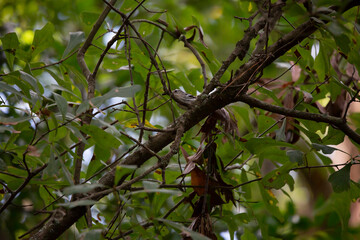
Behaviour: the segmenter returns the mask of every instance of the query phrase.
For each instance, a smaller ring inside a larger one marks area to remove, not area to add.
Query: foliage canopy
[[[122,238],[163,239],[217,239],[227,233],[231,238],[252,239],[353,239],[360,234],[358,228],[349,226],[350,205],[360,197],[360,184],[350,178],[350,172],[359,162],[358,156],[349,154],[346,162],[334,164],[329,156],[340,149],[336,147],[348,137],[357,148],[360,143],[360,115],[350,109],[359,99],[359,74],[360,67],[358,1],[189,1],[132,1],[49,1],[21,0],[15,1],[2,0],[0,4],[0,170],[1,197],[0,208],[0,235],[10,239],[20,238],[43,239],[118,239]],[[175,89],[197,96],[185,110],[178,107]]]

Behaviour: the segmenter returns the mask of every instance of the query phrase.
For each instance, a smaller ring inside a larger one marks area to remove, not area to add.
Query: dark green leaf
[[[270,138],[250,138],[245,144],[245,146],[251,153],[256,154],[263,152],[264,150],[268,148],[279,147],[287,147],[294,148],[294,145],[284,142],[280,142]],[[261,148],[258,147],[261,146]]]
[[[137,166],[134,166],[120,165],[116,167],[115,178],[115,184],[117,184],[118,183],[120,179],[125,178],[123,177],[130,175],[135,169],[136,171]]]
[[[7,91],[12,93],[20,98],[23,98],[29,100],[26,96],[21,93],[21,91],[16,90],[16,89],[2,81],[0,81],[0,89],[2,89],[2,91]]]
[[[339,149],[332,147],[320,144],[314,143],[313,142],[312,147],[315,149],[319,151],[321,150],[324,154],[331,154],[335,151]]]
[[[325,75],[328,73],[329,69],[330,62],[329,61],[329,57],[327,51],[324,49],[329,49],[324,46],[321,42],[317,45],[316,46],[321,49],[319,49],[319,53],[316,57],[315,60],[314,67],[318,75],[321,80],[325,79]]]
[[[146,23],[141,23],[139,29],[139,33],[144,37],[146,37],[152,33],[154,29],[154,25]]]
[[[352,202],[356,202],[360,197],[360,184],[356,182],[352,181],[351,182],[350,192],[351,194],[351,200]]]
[[[85,12],[85,11],[80,13],[81,20],[87,25],[91,25],[98,19],[99,15],[98,13],[90,12]]]
[[[58,109],[59,108],[61,115],[62,113],[63,119],[63,121],[66,117],[68,105],[66,99],[60,95],[59,95],[55,93],[53,93]]]
[[[71,132],[75,135],[77,139],[81,139],[82,142],[86,144],[88,144],[87,140],[86,139],[81,133],[79,129],[75,126],[69,125],[64,126],[72,131]]]
[[[15,57],[15,54],[19,45],[20,44],[16,33],[12,32],[7,34],[3,37],[2,36],[1,41],[3,45],[3,49],[5,50],[5,54],[9,65],[10,70],[13,70],[13,65]]]
[[[67,181],[69,185],[74,185],[71,174],[65,165],[61,158],[58,159],[58,160],[60,163],[61,168],[64,174],[65,178]]]
[[[331,184],[334,191],[335,192],[340,193],[344,191],[346,191],[350,189],[350,170],[352,165],[351,164],[347,164],[346,166],[330,175],[328,180]]]
[[[276,105],[282,106],[282,104],[280,100],[272,90],[268,89],[265,87],[261,87],[257,89],[259,90],[258,91],[263,94],[268,96],[275,101]]]
[[[322,215],[327,214],[324,216],[328,217],[330,213],[335,213],[339,216],[341,223],[341,230],[345,233],[348,226],[350,215],[350,205],[351,201],[349,201],[350,199],[350,191],[344,191],[340,193],[333,193],[330,197],[317,211],[317,215]]]
[[[14,157],[13,154],[0,150],[0,169],[1,171],[5,171],[6,170],[8,165],[11,165],[11,163]]]
[[[243,235],[241,235],[241,240],[257,240],[257,237],[248,229],[246,227]]]
[[[188,228],[187,228],[180,224],[166,219],[158,219],[159,221],[164,223],[172,228],[187,234],[188,235],[194,240],[210,240],[209,238],[199,233],[193,231]]]
[[[79,106],[76,111],[76,115],[80,115],[80,114],[85,112],[90,109],[90,107],[89,100],[87,99],[83,101]]]
[[[70,32],[70,39],[66,48],[63,54],[62,58],[64,58],[76,48],[84,41],[85,37],[85,36],[84,32]]]
[[[6,124],[10,124],[14,125],[21,122],[27,121],[33,118],[32,116],[26,116],[14,118],[1,117],[0,115],[0,123]]]
[[[54,147],[51,145],[49,145],[50,152],[49,153],[49,159],[47,168],[45,169],[45,173],[50,176],[55,175],[53,174],[58,174],[58,173],[60,166],[60,161],[55,159]]]
[[[275,217],[281,222],[285,221],[284,220],[284,216],[282,215],[278,206],[278,201],[272,191],[268,189],[265,189],[260,182],[258,184],[262,198],[267,210]]]
[[[341,131],[337,130],[332,127],[329,127],[328,130],[327,135],[322,139],[322,143],[326,145],[336,145],[342,143],[344,140],[345,134]]]
[[[20,78],[30,84],[32,88],[39,96],[36,97],[39,98],[43,94],[44,90],[40,84],[38,84],[38,80],[36,78],[29,74],[25,72],[21,71],[19,71],[20,73]]]
[[[49,22],[40,30],[36,30],[35,33],[32,45],[32,57],[34,57],[41,52],[52,45],[53,41],[53,36],[55,29],[53,24]]]
[[[293,178],[290,176],[289,172],[291,168],[296,166],[298,164],[289,162],[285,164],[279,168],[274,170],[267,174],[266,175],[262,180],[263,185],[268,188],[273,188],[278,189],[282,188],[285,184],[287,184],[292,188],[293,188],[294,182]]]
[[[281,126],[279,130],[276,130],[276,140],[279,141],[286,142],[286,136],[285,132],[286,128],[286,117],[283,121]]]
[[[107,150],[111,148],[115,148],[119,147],[120,143],[120,141],[111,134],[103,130],[96,126],[92,125],[85,125],[81,127],[81,131],[82,131],[90,135],[99,147],[100,147],[104,150]]]
[[[82,233],[83,237],[82,239],[91,240],[98,240],[103,239],[102,236],[102,230],[100,229],[93,229],[88,231],[83,234]]]
[[[299,165],[302,165],[304,162],[304,156],[303,152],[302,152],[298,150],[288,150],[286,153],[286,154],[289,158],[291,162],[296,163]]]

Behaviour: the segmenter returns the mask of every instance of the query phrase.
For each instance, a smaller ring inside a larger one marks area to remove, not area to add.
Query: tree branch
[[[312,113],[299,111],[286,108],[269,104],[247,95],[239,95],[238,100],[248,104],[248,106],[255,107],[275,113],[277,113],[285,116],[314,121],[315,122],[321,122],[328,123],[344,132],[348,136],[354,141],[360,145],[360,135],[351,129],[343,118],[335,117],[329,115]]]

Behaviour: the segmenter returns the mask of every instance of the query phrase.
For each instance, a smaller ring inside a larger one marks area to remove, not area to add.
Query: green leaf
[[[62,115],[63,116],[63,120],[65,120],[67,112],[68,105],[66,99],[60,95],[55,93],[53,93],[58,109],[59,107],[60,112]]]
[[[339,193],[346,191],[350,189],[350,171],[352,164],[347,164],[346,166],[330,175],[328,180],[331,184],[334,191],[334,192]]]
[[[325,145],[314,143],[312,143],[312,147],[317,150],[320,151],[320,150],[325,154],[331,154],[335,151],[339,149]]]
[[[113,71],[122,69],[127,68],[128,68],[128,62],[126,58],[121,56],[115,56],[117,57],[111,56],[106,56],[108,57],[104,58],[103,65],[102,65],[105,69]]]
[[[60,157],[58,160],[60,163],[61,168],[64,174],[65,178],[70,185],[74,185],[74,182],[73,184],[71,173],[69,171],[66,167],[64,163]]]
[[[246,184],[241,187],[242,192],[242,196],[243,196],[247,199],[251,199],[252,195],[252,189],[250,185],[251,184]],[[241,183],[245,183],[249,181],[249,179],[248,179],[246,171],[242,170],[241,173]]]
[[[232,106],[233,112],[235,115],[235,116],[239,115],[243,121],[243,122],[246,126],[249,131],[253,131],[253,124],[251,122],[249,114],[249,109],[246,107]]]
[[[329,127],[328,130],[327,135],[322,139],[322,143],[326,145],[336,145],[342,143],[344,141],[345,135],[343,132],[333,128],[334,127]]]
[[[316,45],[320,48],[319,50],[319,54],[316,56],[314,64],[314,68],[316,71],[319,77],[320,81],[322,81],[325,79],[325,75],[328,73],[329,69],[329,65],[330,65],[329,61],[329,57],[325,47],[320,41],[318,45]]]
[[[64,58],[76,48],[84,41],[85,37],[85,36],[84,32],[70,32],[70,39],[66,48],[63,54],[62,58]]]
[[[261,167],[264,160],[265,159],[267,159],[281,164],[285,164],[290,161],[284,150],[280,148],[264,148],[261,153],[258,154],[259,158],[259,164]]]
[[[20,43],[19,41],[16,33],[12,32],[7,34],[3,37],[2,36],[1,40],[5,54],[9,67],[12,72],[13,69],[13,65],[15,57],[15,54]]]
[[[223,215],[220,220],[225,222],[227,226],[228,231],[230,236],[230,239],[234,240],[234,234],[237,229],[238,231],[238,222],[243,223],[239,221],[236,221],[235,217],[237,217],[239,220],[239,214],[236,216],[231,212],[227,211],[225,211],[224,210]],[[242,213],[246,215],[248,214]]]
[[[79,200],[77,201],[65,203],[58,204],[56,205],[65,207],[69,208],[74,208],[80,206],[89,206],[93,205],[97,203],[97,201],[91,200]]]
[[[120,143],[120,141],[111,134],[103,130],[96,126],[92,125],[84,125],[81,127],[81,131],[91,136],[96,143],[96,145],[100,147],[104,150],[107,150],[111,148],[115,148],[119,147]]]
[[[141,86],[139,85],[132,85],[134,86],[122,87],[114,88],[107,93],[102,96],[96,97],[89,100],[88,99],[82,102],[78,108],[76,112],[76,116],[90,109],[90,106],[89,101],[91,102],[93,106],[99,107],[111,98],[116,97],[132,97],[136,94],[135,93],[141,90]]]
[[[105,149],[100,146],[96,144],[96,142],[95,141],[94,154],[98,160],[103,161],[105,162],[109,160],[111,155],[111,151],[108,150],[110,150],[109,148]],[[94,141],[90,139],[90,143],[91,145],[93,141],[94,143]]]
[[[102,236],[102,229],[93,229],[88,231],[83,234],[82,235],[81,239],[92,240],[98,240],[103,239]]]
[[[178,223],[165,219],[158,219],[158,221],[162,222],[167,225],[171,227],[172,228],[187,234],[192,238],[190,239],[197,240],[209,240],[211,239],[199,233],[193,231]]]
[[[105,167],[107,167],[106,166],[103,161],[101,161],[98,159],[95,159],[91,160],[87,168],[86,175],[86,179],[88,179],[94,175],[96,173]]]
[[[48,22],[41,30],[36,30],[35,33],[32,45],[32,57],[34,57],[41,52],[52,45],[53,41],[53,36],[55,29],[52,23]]]
[[[194,42],[192,42],[192,44],[196,49],[204,60],[204,62],[206,62],[210,69],[212,74],[215,75],[221,65],[221,63],[217,60],[212,52],[209,48],[207,48],[200,43]],[[230,79],[230,74],[227,70],[224,75],[223,75],[221,79],[226,79],[226,81]]]
[[[141,23],[138,31],[139,31],[140,34],[144,37],[145,37],[151,34],[154,30],[155,26],[151,24],[145,23]]]
[[[77,139],[81,139],[82,142],[86,144],[88,144],[88,143],[85,137],[83,136],[78,128],[78,127],[71,125],[68,124],[64,126],[69,129],[70,129],[70,130],[74,135]]]
[[[279,189],[283,187],[287,183],[291,189],[293,189],[294,181],[292,177],[288,174],[291,169],[297,165],[296,163],[288,162],[279,168],[274,170],[269,173],[262,179],[262,183],[264,184],[264,187],[271,188]]]
[[[241,240],[257,240],[257,238],[249,229],[245,228],[244,233],[245,234],[241,235]]]
[[[134,86],[120,87],[114,88],[104,95],[101,97],[103,98],[102,101],[104,101],[114,97],[133,97],[135,94],[136,93],[141,90],[141,86],[139,85],[132,85]]]
[[[50,205],[50,204],[53,200],[53,199],[49,193],[48,192],[46,188],[42,185],[40,185],[39,188],[39,194],[41,198],[41,199],[44,203],[46,205]],[[52,208],[52,206],[48,206],[50,207],[51,210]]]
[[[333,36],[335,40],[337,46],[346,54],[350,52],[350,47],[352,44],[348,36],[346,35],[349,31],[345,26],[336,21],[332,21],[328,26],[327,24],[327,29],[330,31]]]
[[[87,12],[85,11],[80,13],[80,17],[83,23],[85,23],[87,25],[94,25],[92,24],[96,22],[95,21],[99,18],[99,14],[97,13],[91,12]]]
[[[66,128],[62,127],[59,128],[59,125],[57,120],[54,115],[55,114],[51,114],[51,119],[48,120],[48,125],[50,129],[55,129],[55,130],[49,133],[49,141],[52,142],[56,142],[62,139],[66,136],[67,132]]]
[[[12,117],[9,118],[0,116],[0,123],[5,124],[10,124],[15,125],[21,122],[27,121],[33,118],[32,116],[26,116],[14,118]]]
[[[122,178],[126,177],[136,170],[137,168],[137,166],[127,165],[119,165],[116,167],[115,178],[115,184],[117,184]]]
[[[298,150],[288,150],[286,153],[286,154],[289,158],[290,161],[294,163],[298,163],[296,164],[301,165],[304,163],[304,153]]]
[[[22,99],[25,99],[29,101],[31,100],[28,98],[19,91],[11,86],[2,81],[0,81],[0,89],[2,89],[4,91],[8,91],[12,93]],[[5,76],[4,79],[9,78],[9,76]]]
[[[293,145],[285,142],[280,142],[270,138],[251,138],[245,143],[245,147],[253,154],[257,154],[262,152],[266,149],[268,148],[279,147],[288,147],[292,148],[297,147]],[[261,146],[261,148],[258,147]]]
[[[71,95],[74,97],[75,97],[75,99],[79,101],[80,99],[81,101],[81,97],[78,96],[73,92],[61,86],[53,84],[47,86],[49,89],[50,90],[54,91],[59,90]]]
[[[37,96],[38,99],[42,99],[40,97],[44,92],[44,90],[40,84],[39,84],[37,79],[31,75],[25,72],[21,71],[19,71],[20,75],[20,78],[30,84],[32,88],[39,96]]]
[[[73,77],[67,81],[72,81],[76,84],[82,85],[84,88],[88,88],[86,79],[83,74],[83,73],[79,71],[79,69],[75,66],[77,65],[65,64],[67,63],[62,63],[62,66],[66,72],[63,73],[67,75],[68,78],[68,74],[71,73],[73,74]],[[77,86],[75,89],[71,89],[73,90],[77,89]]]
[[[281,126],[280,129],[275,131],[276,133],[276,137],[274,138],[278,141],[286,142],[286,136],[285,132],[286,128],[286,117],[283,121]]]
[[[259,90],[258,91],[263,94],[268,96],[275,101],[276,105],[282,106],[282,104],[280,100],[272,90],[268,89],[265,87],[261,87],[257,89]]]
[[[260,181],[258,184],[259,185],[261,196],[262,194],[263,201],[265,205],[267,210],[275,217],[281,222],[285,221],[284,220],[284,216],[282,215],[278,206],[278,201],[272,191],[268,189],[265,189],[262,185]]]
[[[58,174],[58,173],[60,166],[60,161],[55,159],[55,150],[53,146],[54,145],[48,145],[49,147],[49,158],[48,165],[45,170],[44,172],[49,176],[50,176]]]
[[[77,193],[87,193],[96,189],[96,188],[105,187],[101,184],[97,184],[93,183],[95,184],[82,184],[70,186],[63,189],[63,193],[66,195],[69,195]]]
[[[350,205],[351,201],[349,201],[350,199],[350,191],[344,191],[340,193],[333,193],[327,201],[316,211],[316,215],[323,215],[327,213],[326,218],[330,212],[330,214],[334,212],[339,216],[341,222],[342,232],[346,231],[347,227],[348,227],[348,223],[350,216]]]
[[[135,1],[124,1],[122,5],[121,6],[120,10],[126,12],[126,13],[131,11],[139,4]]]
[[[90,109],[90,107],[89,100],[87,99],[83,101],[78,107],[76,111],[76,115],[80,115],[80,114],[85,112]]]

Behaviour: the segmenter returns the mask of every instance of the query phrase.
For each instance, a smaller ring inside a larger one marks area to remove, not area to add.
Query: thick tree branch
[[[334,127],[338,128],[342,131],[354,141],[360,145],[360,135],[351,129],[343,118],[335,117],[329,115],[312,113],[295,110],[269,104],[247,95],[239,95],[238,100],[248,104],[250,107],[255,107],[275,113],[290,117],[293,117],[301,119],[310,120],[316,122],[322,122],[330,124]]]

